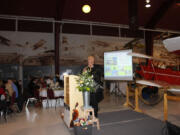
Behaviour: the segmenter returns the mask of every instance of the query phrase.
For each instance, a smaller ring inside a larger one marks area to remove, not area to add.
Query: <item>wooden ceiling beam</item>
[[[128,0],[128,11],[129,25],[131,33],[135,36],[133,37],[138,37],[136,35],[138,28],[138,0]]]
[[[58,20],[62,20],[63,13],[66,1],[67,0],[56,0],[56,8],[55,19]]]
[[[145,26],[145,28],[149,28],[151,29],[155,28],[155,27],[161,19],[166,13],[171,6],[172,6],[175,1],[176,0],[164,0],[164,1],[161,5],[152,16],[149,21]],[[153,53],[153,39],[152,32],[150,32],[146,31],[145,34],[145,44],[146,48],[145,51],[147,55],[151,55],[152,57]]]
[[[54,35],[55,39],[55,58],[54,56],[55,62],[55,74],[59,74],[60,72],[60,68],[59,70],[60,65],[59,61],[60,53],[59,55],[60,51],[60,43],[61,45],[60,38],[60,25],[59,23],[55,23],[55,37]],[[56,0],[56,9],[55,20],[62,20],[63,13],[65,5],[66,0]]]
[[[155,27],[157,24],[166,13],[170,7],[174,4],[175,0],[164,0],[164,1],[161,5],[152,16],[148,22],[145,26],[147,28],[155,28]]]

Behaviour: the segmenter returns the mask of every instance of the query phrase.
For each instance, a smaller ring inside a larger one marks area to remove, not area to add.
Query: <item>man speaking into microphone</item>
[[[95,89],[95,91],[90,93],[90,104],[94,109],[95,116],[98,117],[98,103],[103,100],[104,97],[103,92],[103,82],[101,81],[101,77],[103,77],[103,69],[98,65],[93,64],[95,63],[95,61],[94,56],[88,56],[88,66],[86,66],[83,70],[83,72],[87,70],[89,70],[91,75],[93,75],[93,78],[96,84]]]

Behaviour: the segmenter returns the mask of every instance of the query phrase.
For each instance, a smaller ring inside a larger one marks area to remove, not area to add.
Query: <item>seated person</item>
[[[47,86],[45,80],[44,82],[44,78],[41,77],[39,81],[41,85],[42,88],[46,88]]]
[[[4,117],[6,117],[6,113],[7,109],[8,105],[7,107],[6,94],[6,92],[5,91],[3,82],[0,80],[0,113],[2,110]]]
[[[14,91],[10,82],[11,81],[7,81],[6,83],[5,81],[5,88],[8,92],[8,94],[11,98]]]
[[[0,79],[0,99],[1,101],[5,100],[6,93],[5,92],[4,86],[2,81]]]

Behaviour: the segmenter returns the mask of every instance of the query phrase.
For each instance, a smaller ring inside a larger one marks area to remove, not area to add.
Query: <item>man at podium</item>
[[[98,103],[103,100],[104,97],[103,92],[103,86],[102,88],[103,82],[101,81],[101,77],[103,77],[103,71],[99,65],[95,65],[94,63],[95,61],[94,56],[88,56],[88,66],[86,66],[83,70],[83,72],[87,70],[90,70],[90,73],[93,75],[94,79],[95,83],[96,81],[95,91],[90,93],[90,105],[94,108],[95,116],[98,117]]]

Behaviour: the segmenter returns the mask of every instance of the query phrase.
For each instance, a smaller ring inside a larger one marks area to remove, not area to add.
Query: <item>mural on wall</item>
[[[132,49],[134,53],[135,52],[145,54],[145,44],[144,39],[134,38],[111,37],[109,36],[96,36],[72,34],[62,34],[61,40],[62,44],[60,48],[60,62],[62,65],[66,65],[71,64],[80,65],[87,64],[87,58],[90,54],[91,55],[95,56],[96,62],[96,64],[100,64],[103,65],[103,62],[104,52],[112,51],[116,51],[126,49]],[[154,44],[154,50],[153,55],[155,56],[153,57],[166,59],[170,62],[166,62],[167,66],[175,66],[179,64],[179,58],[176,54],[169,53],[162,43],[163,42],[159,42],[155,41]],[[138,59],[137,58],[133,58],[133,62],[135,63],[139,63]],[[141,60],[144,61],[145,63],[145,60]]]
[[[51,33],[23,32],[16,32],[4,31],[0,31],[0,63],[6,64],[9,63],[13,64],[11,63],[19,64],[22,60],[24,65],[43,65],[50,64],[54,61],[52,61],[52,56],[54,56],[54,35]]]
[[[104,52],[112,51],[116,51],[126,49],[131,49],[135,52],[145,54],[145,44],[143,39],[125,38],[121,37],[101,36],[88,35],[72,34],[61,34],[60,56],[60,62],[61,66],[83,65],[87,64],[87,57],[90,55],[94,55],[96,60],[96,64],[100,64],[103,65]],[[54,33],[48,33],[26,32],[20,32],[0,31],[0,64],[19,64],[22,60],[24,65],[54,65]],[[176,55],[170,54],[162,44],[163,43],[158,43],[154,42],[154,51],[153,53],[155,57],[168,59],[170,61],[169,65],[174,65],[178,63],[178,59]],[[134,62],[138,61],[134,59]]]
[[[180,64],[179,61],[180,63],[180,59],[179,59],[180,57],[174,53],[172,53],[168,52],[168,51],[164,46],[162,43],[154,43],[154,47],[153,56],[157,58],[158,58],[166,59],[168,61],[164,63],[168,66],[176,66]]]
[[[90,54],[91,55],[95,56],[96,61],[96,64],[100,64],[103,65],[103,62],[104,52],[112,51],[116,51],[126,49],[132,49],[137,52],[144,53],[144,49],[143,40],[141,40],[139,39],[135,44],[133,41],[133,46],[129,46],[128,43],[134,39],[132,38],[123,38],[119,37],[101,36],[96,36],[68,34],[62,34],[62,44],[60,50],[60,63],[65,65],[70,63],[81,64],[86,64],[87,62],[87,58]]]

